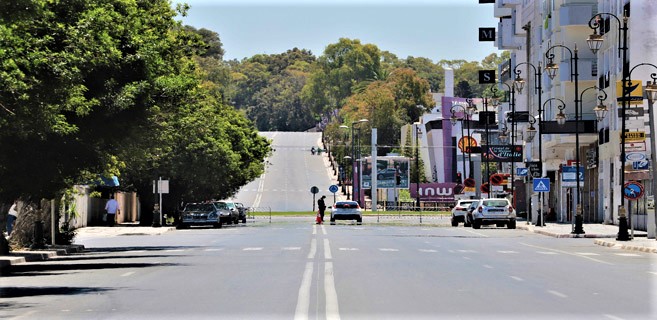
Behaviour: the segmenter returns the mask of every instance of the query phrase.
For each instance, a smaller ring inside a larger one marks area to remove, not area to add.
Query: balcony
[[[515,33],[515,19],[508,17],[510,18],[502,18],[498,24],[497,33],[498,31],[497,48],[503,50],[519,49],[523,43],[522,38]]]
[[[567,3],[562,5],[559,9],[559,14],[560,26],[587,25],[592,16],[596,13],[597,9],[597,1],[590,1],[590,3],[581,3],[584,1],[578,1],[578,2],[569,4]]]

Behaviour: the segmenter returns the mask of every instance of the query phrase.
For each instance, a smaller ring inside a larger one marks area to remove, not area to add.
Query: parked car
[[[182,229],[194,225],[211,225],[217,228],[221,228],[222,224],[221,216],[229,211],[219,209],[211,203],[187,203],[181,213],[178,222],[177,228]]]
[[[509,229],[516,229],[516,214],[515,210],[507,198],[487,198],[478,200],[472,203],[468,209],[466,219],[471,224],[474,229],[478,229],[483,225],[487,225],[496,224],[498,228],[506,226]]]
[[[239,211],[237,207],[234,202],[225,200],[220,201],[214,201],[213,203],[221,213],[221,219],[222,223],[231,224],[238,224],[239,220]]]
[[[248,212],[248,208],[243,205],[242,203],[236,202],[235,203],[235,204],[238,210],[239,216],[239,221],[240,219],[242,223],[246,223],[247,216]]]
[[[384,168],[386,169],[382,169],[377,172],[377,179],[380,180],[395,180],[395,178],[397,174],[397,169],[393,168]]]
[[[456,204],[452,209],[451,225],[454,227],[457,227],[459,223],[464,223],[465,228],[470,226],[467,220],[466,216],[468,212],[468,209],[472,203],[478,201],[475,199],[461,199],[463,200],[458,200]]]
[[[336,220],[356,220],[357,224],[362,224],[362,210],[359,205],[356,201],[337,201],[331,208],[330,224],[334,225]]]

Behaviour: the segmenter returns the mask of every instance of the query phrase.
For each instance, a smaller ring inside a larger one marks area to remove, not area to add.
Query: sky
[[[191,6],[187,16],[177,18],[198,29],[205,28],[218,33],[225,51],[224,60],[241,59],[258,54],[276,54],[295,48],[311,50],[315,56],[320,56],[327,45],[337,43],[340,38],[358,39],[364,44],[368,43],[376,45],[379,49],[391,52],[399,58],[424,57],[434,61],[463,59],[469,61],[480,61],[491,53],[501,53],[494,46],[493,42],[478,42],[478,27],[497,27],[497,20],[493,15],[493,4],[479,4],[477,0],[188,0],[184,1],[172,0],[174,4],[184,2]]]

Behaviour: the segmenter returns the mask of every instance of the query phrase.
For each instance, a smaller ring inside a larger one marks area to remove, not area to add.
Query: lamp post
[[[562,45],[554,45],[547,49],[545,55],[548,60],[548,63],[545,68],[550,79],[554,79],[559,66],[553,62],[554,56],[553,49],[559,47],[567,50],[570,55],[570,60],[571,79],[574,83],[575,91],[575,101],[576,141],[576,148],[575,152],[576,158],[576,196],[574,197],[575,201],[575,225],[572,234],[584,234],[583,225],[583,219],[581,201],[581,195],[579,173],[580,162],[579,137],[579,116],[580,104],[578,86],[578,48],[575,46],[574,50]]]
[[[420,211],[420,195],[419,190],[420,180],[420,176],[419,171],[420,173],[419,162],[419,142],[420,126],[419,128],[420,123],[413,123],[415,124],[416,144],[415,152],[416,170],[416,205],[417,211]]]
[[[627,54],[628,48],[627,43],[628,17],[625,11],[623,15],[622,20],[617,16],[611,13],[604,12],[594,15],[589,22],[589,27],[595,31],[587,40],[587,44],[595,55],[601,47],[604,40],[602,34],[598,34],[597,30],[600,26],[599,20],[604,16],[612,17],[617,21],[619,36],[618,42],[619,50],[619,58],[622,54],[622,95],[621,99],[622,105],[622,109],[621,150],[620,159],[621,165],[620,182],[621,192],[623,192],[625,181],[625,172],[626,152],[625,148],[626,116],[626,111],[630,94],[630,81],[629,60]],[[627,218],[625,215],[625,198],[621,195],[621,203],[622,211],[619,207],[619,232],[616,239],[620,241],[627,241],[631,240],[627,232],[628,226]]]
[[[489,127],[489,123],[490,117],[488,113],[488,108],[489,102],[492,107],[497,107],[499,100],[495,97],[487,97],[483,99],[484,108],[486,116],[485,122],[485,137],[486,147],[482,150],[482,154],[485,154],[485,161],[486,175],[488,190],[488,197],[491,198],[492,188],[490,179],[489,164],[489,154],[490,150],[489,148],[490,144]],[[491,86],[491,91],[495,86],[495,84]],[[482,146],[483,148],[483,141]]]
[[[515,98],[516,86],[510,86],[503,82],[499,82],[502,84],[507,87],[507,88],[510,93],[510,99],[509,103],[511,108],[512,119],[511,128],[511,139],[510,143],[512,151],[511,162],[511,187],[512,203],[515,208],[515,198],[514,181],[515,177],[514,172],[514,156],[513,158],[514,151],[513,149],[515,141],[515,129],[514,127],[516,122],[515,117],[516,108],[515,107]],[[507,128],[505,122],[503,131],[499,137],[504,143],[508,137],[506,134]],[[494,85],[491,89],[495,97],[498,91],[498,89]],[[522,89],[522,86],[519,88]]]
[[[340,161],[342,169],[342,173],[340,178],[339,181],[342,189],[342,193],[345,194],[345,179],[347,176],[345,160],[346,152],[346,148],[347,132],[345,132],[343,138],[343,153],[344,155]],[[348,129],[350,128],[346,125],[340,125],[339,128],[342,129]]]
[[[654,102],[657,101],[657,74],[652,72],[651,77],[653,79],[652,83],[648,82],[646,85],[646,89],[648,100],[649,105],[650,129],[650,134],[653,140],[655,138],[655,134],[654,112],[653,110]],[[651,164],[652,176],[654,177],[656,173],[655,169],[655,165],[657,162],[657,158],[656,151],[653,144],[651,150]],[[652,188],[651,188],[653,199],[653,209],[654,207],[655,197],[657,197],[657,184],[653,180],[651,183]],[[655,228],[656,234],[657,232],[657,212],[655,215]],[[655,237],[657,241],[657,235]]]
[[[605,117],[607,112],[607,107],[601,102],[606,100],[607,96],[606,92],[596,86],[592,86],[583,90],[578,97],[580,103],[583,99],[584,92],[595,89],[599,91],[598,97],[599,103],[594,109],[596,114],[596,118],[599,122]],[[579,195],[579,183],[580,179],[579,174],[579,146],[578,142],[579,134],[579,118],[577,115],[579,111],[576,109],[576,117],[575,121],[576,127],[576,161],[578,164],[576,172],[576,181]],[[555,117],[556,122],[560,125],[564,125],[566,122],[566,116],[563,111],[565,108],[565,104],[562,100],[554,98],[550,98],[547,102],[553,99],[560,101],[561,104],[557,106],[559,110],[559,112]],[[578,233],[577,218],[574,227],[574,233]],[[578,210],[581,210],[580,207],[578,207]],[[580,229],[581,233],[584,231]]]
[[[468,154],[468,160],[469,174],[468,178],[473,178],[472,167],[472,153],[471,146],[470,142],[473,142],[472,137],[470,133],[470,121],[468,121],[467,124],[467,131],[469,139],[467,152]],[[465,110],[466,115],[468,120],[471,120],[477,109],[475,105],[472,103],[472,99],[469,98],[465,100],[468,106],[467,106]]]
[[[450,121],[452,125],[456,125],[457,121],[461,119],[461,140],[463,143],[461,144],[463,173],[462,177],[464,180],[467,175],[465,157],[466,149],[469,153],[470,144],[469,139],[470,139],[469,124],[468,125],[468,139],[465,139],[463,126],[465,122],[467,116],[466,112],[466,108],[462,105],[458,104],[454,104],[450,109],[451,115]],[[456,112],[459,112],[455,109],[460,107],[462,115],[460,118],[456,117]]]
[[[361,123],[368,122],[368,120],[363,118],[357,121],[352,122],[351,130],[352,150],[352,199],[355,199],[360,205],[360,186],[356,186],[354,189],[354,184],[356,181],[356,177],[358,177],[358,184],[360,184],[360,171],[359,167],[360,155],[360,127],[357,128],[358,132],[355,141],[354,138],[354,129],[357,125]],[[356,143],[353,142],[356,141]]]
[[[542,111],[543,113],[542,104],[542,65],[539,61],[538,67],[529,62],[523,62],[518,64],[514,68],[514,72],[517,76],[514,80],[514,86],[520,95],[521,94],[526,81],[521,77],[522,71],[518,69],[520,66],[525,65],[532,68],[534,72],[534,90],[537,95],[538,119],[538,129],[539,133],[538,148],[538,153],[539,161],[541,164],[541,177],[544,177],[543,171],[542,142],[543,124]],[[539,201],[541,205],[537,219],[537,223],[536,226],[544,226],[542,219],[543,212],[544,194],[542,191],[539,195]],[[528,222],[530,220],[528,216]]]
[[[351,156],[344,156],[344,158],[343,159],[348,162],[349,162],[350,167],[353,167],[353,165],[351,161],[349,161],[353,159],[352,158]],[[347,186],[346,191],[347,200],[350,200],[350,191],[348,187]],[[353,180],[351,181],[352,189],[353,191]]]

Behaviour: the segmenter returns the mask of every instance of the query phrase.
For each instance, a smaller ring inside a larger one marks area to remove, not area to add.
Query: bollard
[[[43,249],[45,248],[44,235],[44,222],[42,221],[37,221],[34,226],[33,241],[32,245],[29,247],[32,249]]]

